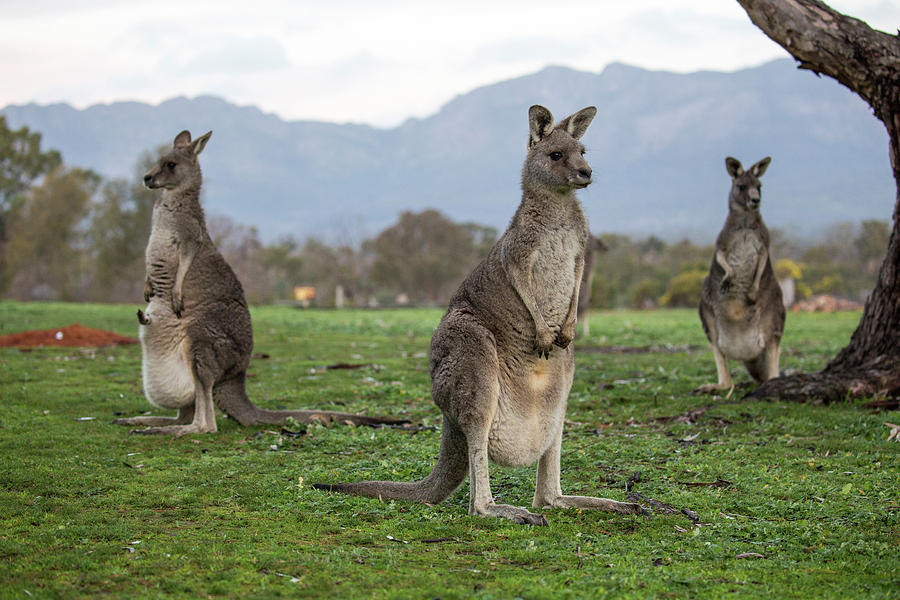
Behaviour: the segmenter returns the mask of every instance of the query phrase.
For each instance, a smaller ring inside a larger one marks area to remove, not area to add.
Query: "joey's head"
[[[733,180],[729,197],[729,209],[753,212],[759,211],[761,198],[761,185],[760,178],[765,172],[771,161],[771,157],[766,157],[745,171],[737,159],[728,156],[725,162],[727,171]]]
[[[190,131],[184,130],[175,137],[172,149],[159,158],[155,166],[145,174],[143,180],[145,185],[151,189],[162,188],[168,190],[182,189],[192,187],[199,189],[202,179],[201,171],[197,157],[202,151],[211,136],[211,131],[191,142]]]
[[[586,107],[554,125],[553,117],[549,110],[536,104],[529,109],[529,127],[528,154],[523,168],[522,185],[525,190],[546,190],[558,193],[567,193],[573,190],[587,187],[592,181],[592,171],[584,157],[585,149],[579,140],[586,131],[597,111],[596,107]]]

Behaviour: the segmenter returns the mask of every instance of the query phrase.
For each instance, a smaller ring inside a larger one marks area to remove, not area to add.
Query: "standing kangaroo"
[[[695,391],[705,393],[732,389],[733,385],[726,359],[742,360],[752,377],[759,383],[779,375],[779,346],[785,324],[785,313],[781,290],[774,274],[769,254],[769,234],[760,214],[760,179],[772,159],[766,157],[745,171],[738,160],[728,157],[725,162],[727,171],[732,178],[728,217],[716,241],[715,253],[709,274],[703,282],[699,311],[704,331],[711,343],[718,375],[718,383],[702,385]]]
[[[202,180],[198,158],[211,136],[210,131],[192,142],[188,130],[176,135],[173,146],[144,177],[144,184],[150,189],[164,188],[164,193],[154,202],[151,233],[146,251],[145,311],[138,309],[139,333],[142,346],[142,375],[145,394],[150,403],[161,408],[178,409],[178,417],[141,416],[114,420],[117,424],[147,427],[133,433],[182,434],[217,431],[214,405],[243,425],[283,423],[289,416],[304,423],[314,419],[367,424],[398,422],[338,412],[306,410],[263,410],[254,405],[245,394],[245,379],[253,344],[251,319],[240,282],[214,245],[207,231],[199,196]]]
[[[430,474],[418,482],[373,481],[337,484],[314,484],[315,488],[374,497],[437,503],[448,497],[469,473],[469,514],[506,518],[521,524],[547,525],[546,519],[523,508],[495,503],[490,490],[488,460],[504,466],[524,466],[538,462],[536,490],[531,506],[594,508],[623,513],[642,513],[640,505],[599,498],[562,495],[560,484],[560,451],[564,416],[574,372],[574,356],[571,342],[575,333],[576,307],[588,232],[586,219],[574,191],[591,184],[591,169],[583,157],[584,147],[579,141],[596,113],[595,107],[585,108],[554,126],[552,114],[540,105],[529,109],[530,138],[522,176],[523,199],[509,226],[483,262],[472,271],[454,295],[431,341],[430,368],[433,399],[444,415],[439,456]]]

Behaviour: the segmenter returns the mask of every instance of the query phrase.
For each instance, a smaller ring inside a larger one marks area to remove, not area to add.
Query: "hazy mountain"
[[[505,227],[519,200],[519,177],[527,136],[527,107],[543,103],[559,118],[587,105],[598,106],[598,114],[584,139],[596,182],[580,194],[594,230],[712,240],[725,218],[729,181],[723,159],[730,154],[748,165],[769,154],[774,160],[764,178],[763,211],[769,225],[808,231],[840,220],[889,219],[895,191],[888,160],[886,131],[860,99],[833,81],[796,69],[788,59],[732,73],[705,72],[676,74],[613,64],[596,74],[552,66],[534,74],[486,86],[454,98],[435,115],[388,130],[359,125],[299,121],[290,123],[252,107],[240,107],[214,97],[177,98],[155,106],[133,102],[119,102],[77,110],[65,104],[9,106],[1,110],[11,126],[25,125],[43,133],[45,146],[59,149],[67,163],[91,168],[109,177],[132,177],[140,154],[170,140],[184,127],[198,135],[212,128],[214,135],[203,156],[206,209],[258,227],[266,240],[285,234],[328,233],[347,225],[373,233],[394,221],[399,210],[436,207],[455,219]]]

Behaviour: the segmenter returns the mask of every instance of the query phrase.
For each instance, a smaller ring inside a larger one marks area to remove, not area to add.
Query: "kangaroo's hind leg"
[[[445,320],[435,334],[432,343],[432,394],[436,403],[444,413],[445,418],[454,422],[465,437],[469,469],[469,514],[505,518],[521,524],[546,525],[546,519],[523,508],[494,502],[489,481],[489,437],[498,415],[500,391],[500,370],[494,337],[488,330],[463,314]]]
[[[700,310],[700,317],[705,332],[710,342],[716,366],[718,382],[715,384],[704,384],[695,389],[693,393],[702,394],[706,394],[733,389],[733,383],[726,359],[724,355],[718,346],[718,330],[715,316],[711,308],[706,303],[701,303]]]
[[[532,504],[533,508],[539,509],[547,506],[561,508],[577,508],[596,509],[611,512],[631,514],[649,514],[639,504],[615,501],[611,499],[585,496],[563,495],[561,491],[560,474],[560,469],[562,430],[562,423],[559,428],[554,440],[539,461],[537,471],[537,478],[534,498]]]
[[[190,361],[194,387],[193,417],[190,423],[156,426],[138,430],[133,430],[132,433],[143,434],[171,434],[177,437],[192,433],[211,433],[217,431],[213,399],[213,386],[216,379],[216,358],[212,348],[203,348],[192,350],[185,347],[185,353]]]

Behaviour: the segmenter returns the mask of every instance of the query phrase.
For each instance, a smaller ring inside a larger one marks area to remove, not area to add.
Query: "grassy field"
[[[264,407],[313,407],[407,416],[419,430],[309,426],[290,429],[243,428],[219,415],[219,433],[180,438],[133,436],[110,420],[150,409],[140,390],[140,348],[0,350],[0,598],[106,597],[579,598],[759,598],[900,598],[900,444],[886,442],[885,421],[900,422],[898,412],[874,414],[859,401],[830,407],[693,396],[690,391],[716,375],[695,311],[597,313],[591,316],[592,336],[576,341],[577,367],[562,455],[564,492],[623,499],[631,492],[676,508],[671,515],[659,508],[651,518],[584,511],[544,510],[551,527],[534,528],[467,515],[467,483],[442,505],[430,506],[343,496],[310,489],[309,482],[379,478],[414,479],[428,473],[439,445],[439,413],[430,400],[427,351],[439,310],[326,312],[264,306],[253,311],[256,342],[248,393]],[[0,334],[74,324],[136,335],[135,306],[0,303]],[[781,362],[785,370],[818,370],[848,339],[860,315],[789,315]],[[492,468],[492,488],[498,501],[530,507],[535,470]],[[748,374],[732,366],[742,392],[748,389]],[[353,371],[324,368],[338,362],[366,365]]]

